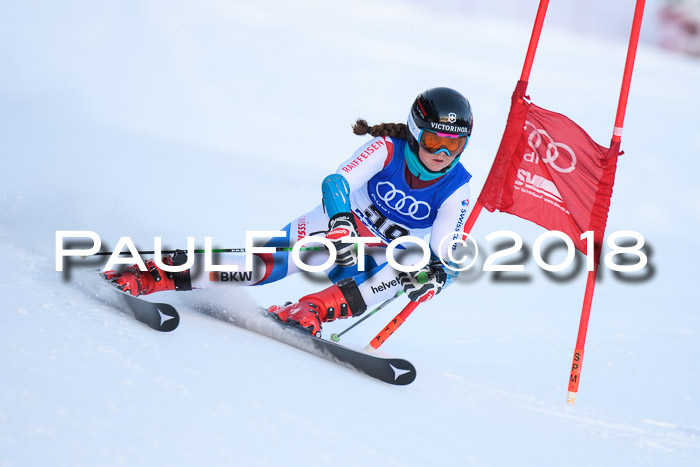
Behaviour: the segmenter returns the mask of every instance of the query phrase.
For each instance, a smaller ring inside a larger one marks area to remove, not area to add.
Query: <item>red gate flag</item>
[[[604,234],[615,175],[619,146],[614,144],[611,150],[595,143],[585,131],[566,116],[543,109],[525,100],[524,90],[527,83],[521,81],[516,88],[502,141],[488,177],[478,200],[488,210],[492,212],[497,209],[534,222],[547,229],[562,231],[570,237],[577,249],[587,254],[586,242],[580,238],[583,232],[594,231],[594,243],[600,244]]]

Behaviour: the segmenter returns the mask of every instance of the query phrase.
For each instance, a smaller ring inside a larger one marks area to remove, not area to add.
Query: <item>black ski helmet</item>
[[[408,138],[409,146],[414,153],[418,154],[418,146],[421,130],[426,130],[453,135],[470,137],[472,131],[473,119],[470,103],[462,94],[453,89],[445,87],[437,87],[426,90],[417,96],[411,108],[408,120],[409,133]]]

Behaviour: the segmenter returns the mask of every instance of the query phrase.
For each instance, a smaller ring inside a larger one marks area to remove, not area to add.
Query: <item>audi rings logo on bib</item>
[[[417,200],[413,197],[396,188],[391,182],[385,181],[376,184],[376,193],[380,200],[384,202],[388,208],[398,212],[398,213],[409,217],[415,220],[422,220],[428,218],[431,212],[431,207],[427,202]]]

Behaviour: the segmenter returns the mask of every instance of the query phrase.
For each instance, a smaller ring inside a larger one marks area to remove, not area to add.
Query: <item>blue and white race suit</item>
[[[368,306],[385,301],[401,289],[398,279],[398,272],[387,264],[385,248],[394,239],[408,235],[423,238],[429,235],[429,245],[433,254],[446,259],[450,241],[458,237],[462,232],[470,199],[469,181],[471,176],[460,163],[434,182],[421,188],[410,188],[406,173],[405,153],[408,149],[406,140],[378,136],[358,148],[353,155],[339,166],[336,172],[346,179],[350,188],[350,206],[357,219],[359,234],[364,237],[375,236],[384,247],[365,248],[365,271],[360,271],[357,266],[350,267],[332,266],[325,272],[333,282],[353,276]],[[211,285],[211,281],[255,285],[271,283],[300,271],[287,252],[255,255],[253,272],[242,273],[193,274],[193,287],[205,287]],[[285,236],[271,239],[265,246],[278,247],[291,247],[299,240],[310,235],[322,235],[327,231],[329,216],[320,204],[313,210],[297,218],[284,228]],[[301,258],[309,265],[323,264],[327,259],[327,253],[306,252]],[[241,272],[246,268],[243,255],[222,255],[219,264],[237,264]],[[421,259],[421,255],[401,259],[401,264],[415,264]]]

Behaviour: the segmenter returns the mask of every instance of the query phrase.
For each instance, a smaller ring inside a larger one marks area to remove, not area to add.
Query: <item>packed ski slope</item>
[[[175,333],[158,333],[90,297],[89,271],[101,263],[85,259],[63,275],[55,271],[55,231],[90,230],[99,233],[107,250],[127,235],[141,248],[150,250],[157,235],[170,247],[183,246],[187,236],[212,236],[219,247],[243,246],[245,230],[276,230],[320,201],[320,182],[363,141],[348,128],[358,116],[372,122],[405,120],[411,100],[426,87],[452,85],[469,97],[475,112],[475,132],[462,160],[473,175],[472,196],[478,195],[497,148],[529,38],[531,23],[472,14],[455,6],[442,10],[414,2],[209,2],[23,2],[6,6],[0,18],[0,154],[0,466],[69,465],[538,465],[696,465],[700,450],[700,380],[696,359],[700,346],[696,262],[700,210],[698,122],[700,63],[641,45],[637,60],[607,232],[632,229],[645,235],[650,262],[643,272],[621,277],[604,268],[595,296],[577,405],[564,403],[585,281],[583,268],[563,272],[571,278],[559,281],[544,274],[528,254],[510,258],[525,263],[524,273],[502,276],[473,272],[417,311],[380,350],[412,361],[419,376],[409,387],[392,387],[218,319],[209,310],[244,313],[255,306],[284,302],[325,286],[318,276],[299,276],[259,289],[220,288],[157,296],[179,308],[182,321]],[[568,115],[605,146],[610,139],[627,43],[579,35],[546,22],[528,92],[536,104]],[[496,230],[516,230],[530,247],[542,229],[510,215],[483,213],[473,232],[484,249],[481,260],[496,248],[483,238]],[[400,309],[404,301],[379,313],[342,338],[344,344],[361,349]],[[340,320],[323,327],[326,337],[350,324]],[[538,2],[527,0],[533,16]]]

